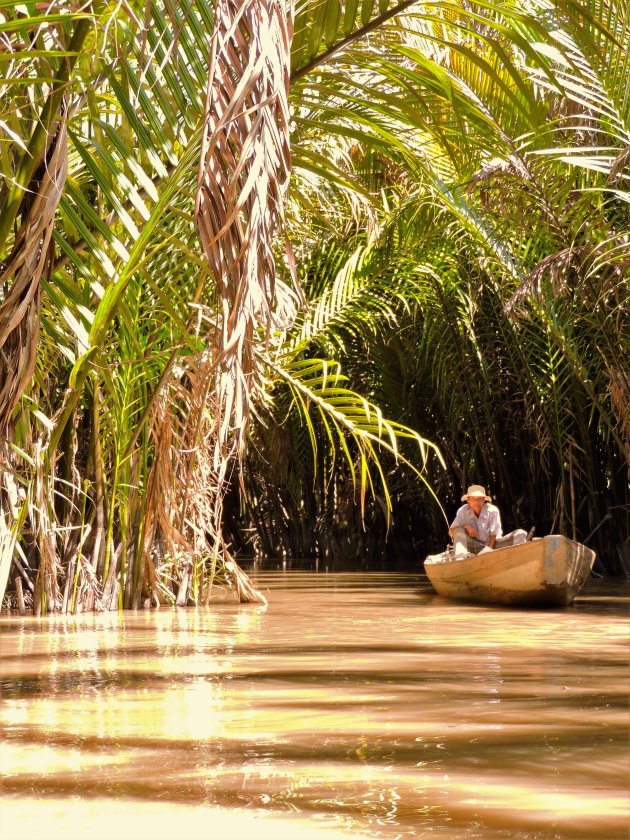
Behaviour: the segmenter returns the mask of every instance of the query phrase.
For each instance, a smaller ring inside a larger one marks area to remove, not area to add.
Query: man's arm
[[[469,536],[476,538],[478,537],[478,531],[473,525],[463,520],[466,518],[461,516],[462,512],[466,506],[465,506],[458,511],[455,518],[451,524],[449,531],[450,536],[453,537],[455,528],[463,528]]]
[[[488,544],[490,548],[495,548],[497,538],[502,537],[502,527],[499,509],[495,507],[495,511],[492,511],[490,527],[491,531]]]

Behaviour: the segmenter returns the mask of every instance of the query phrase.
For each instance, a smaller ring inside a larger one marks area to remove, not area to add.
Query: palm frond
[[[195,216],[203,248],[215,278],[223,307],[223,323],[217,337],[218,375],[217,458],[228,457],[228,451],[243,453],[249,405],[250,380],[254,374],[253,335],[258,326],[267,333],[275,323],[276,263],[273,247],[276,230],[283,219],[283,205],[290,172],[288,93],[289,55],[293,24],[291,11],[282,0],[247,0],[243,3],[221,0],[217,6],[209,72],[208,93]],[[228,429],[240,429],[235,451]]]
[[[319,359],[297,359],[284,364],[267,357],[266,363],[277,379],[285,383],[293,395],[293,403],[300,413],[309,431],[315,454],[317,450],[316,437],[310,410],[315,410],[324,426],[330,445],[334,448],[339,445],[359,489],[362,511],[367,491],[374,486],[369,471],[369,465],[373,465],[379,477],[389,515],[391,511],[391,502],[380,454],[386,452],[413,470],[431,493],[424,470],[431,453],[443,464],[442,456],[436,446],[423,438],[414,430],[384,417],[380,409],[364,398],[344,386],[345,378],[337,363]],[[402,440],[415,443],[421,463],[414,463],[402,453],[399,445]],[[358,467],[355,462],[345,438],[352,441],[358,453]]]

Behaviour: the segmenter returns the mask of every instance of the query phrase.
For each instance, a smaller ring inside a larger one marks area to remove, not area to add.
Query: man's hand
[[[478,532],[473,526],[469,525],[464,525],[465,530],[468,535],[474,538],[478,538]]]

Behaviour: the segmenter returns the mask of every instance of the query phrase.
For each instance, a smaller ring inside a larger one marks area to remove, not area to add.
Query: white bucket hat
[[[480,485],[472,485],[468,487],[467,492],[461,497],[461,501],[467,501],[468,497],[483,497],[485,501],[492,502],[492,497],[486,494],[485,488]]]

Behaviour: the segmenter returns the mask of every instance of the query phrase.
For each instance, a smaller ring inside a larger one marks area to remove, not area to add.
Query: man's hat
[[[461,497],[461,501],[467,501],[468,497],[482,497],[489,502],[493,499],[488,495],[487,495],[484,487],[480,485],[472,485],[468,487],[466,494]]]

